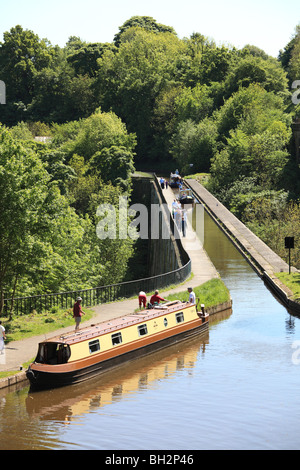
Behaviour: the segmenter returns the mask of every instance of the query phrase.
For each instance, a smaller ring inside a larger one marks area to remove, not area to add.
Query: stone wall
[[[148,276],[154,276],[172,271],[182,267],[189,261],[189,257],[183,248],[179,237],[174,235],[174,223],[162,193],[156,177],[151,178],[134,178],[134,196],[132,200],[133,203],[138,202],[146,205],[148,210]]]

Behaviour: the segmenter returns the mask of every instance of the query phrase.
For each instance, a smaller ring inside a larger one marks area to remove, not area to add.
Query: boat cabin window
[[[121,332],[117,332],[119,333],[115,333],[111,335],[112,341],[112,345],[116,345],[122,343],[122,336]]]
[[[167,327],[168,326],[168,322],[167,318],[164,318],[164,326]]]
[[[48,342],[50,343],[44,343],[40,344],[37,356],[35,360],[36,362],[46,364],[63,364],[69,361],[71,353],[69,345],[61,343],[54,343]]]
[[[148,332],[147,328],[147,324],[143,324],[138,326],[138,330],[139,336],[142,336],[147,334]]]
[[[180,312],[176,314],[176,322],[179,323],[184,322],[184,317],[183,312]]]
[[[90,354],[91,354],[100,350],[100,344],[99,339],[95,339],[97,340],[90,341],[89,344],[89,350]]]

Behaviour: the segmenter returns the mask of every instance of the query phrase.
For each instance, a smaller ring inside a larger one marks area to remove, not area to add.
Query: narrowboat
[[[172,188],[179,188],[182,184],[182,179],[180,175],[176,173],[171,173],[170,176],[169,182],[169,186]]]
[[[190,189],[184,188],[179,191],[179,198],[178,196],[179,201],[182,205],[187,204],[193,204],[195,201],[192,190]]]
[[[38,351],[35,361],[31,363],[26,373],[31,385],[31,389],[49,389],[78,383],[93,377],[121,364],[122,362],[136,359],[187,338],[204,333],[208,330],[209,317],[204,311],[203,304],[199,313],[195,304],[175,300],[154,307],[121,317],[91,325],[76,332],[71,332],[45,340],[38,345]]]

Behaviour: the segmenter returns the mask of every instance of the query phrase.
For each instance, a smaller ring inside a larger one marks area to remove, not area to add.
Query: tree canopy
[[[217,46],[214,40],[194,31],[189,38],[180,39],[172,27],[158,23],[153,17],[134,16],[122,24],[111,43],[89,43],[73,35],[62,49],[19,25],[5,32],[0,47],[0,78],[6,85],[6,105],[1,105],[0,152],[1,227],[0,236],[0,291],[25,294],[96,285],[124,279],[134,245],[132,240],[99,240],[96,235],[98,205],[103,202],[118,204],[119,196],[131,194],[131,174],[135,168],[169,172],[177,166],[183,175],[190,171],[210,173],[208,188],[241,218],[255,226],[258,219],[257,208],[262,200],[269,201],[264,207],[287,207],[291,200],[298,202],[300,196],[299,169],[291,127],[292,122],[300,116],[300,105],[292,102],[292,84],[300,78],[300,24],[296,28],[293,37],[277,58],[271,57],[258,47],[250,44],[240,49],[225,45]],[[46,144],[35,142],[34,137],[43,135],[50,139]],[[294,218],[297,211],[291,208]]]

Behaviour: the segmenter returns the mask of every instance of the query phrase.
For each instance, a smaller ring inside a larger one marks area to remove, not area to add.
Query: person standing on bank
[[[0,320],[0,353],[3,354],[4,346],[4,340],[6,340],[5,332],[5,328],[2,326],[2,322]]]
[[[80,297],[78,297],[76,302],[73,307],[73,316],[75,319],[75,331],[79,330],[81,319],[81,318],[84,313],[85,316],[85,312],[83,312],[81,304],[82,298]]]
[[[181,212],[181,224],[182,234],[184,238],[186,235],[187,220],[187,216],[186,211],[184,208]]]
[[[145,293],[146,292],[140,291],[138,297],[139,303],[139,307],[141,310],[142,304],[145,309],[146,307],[147,301],[147,297]]]
[[[190,287],[187,289],[189,293],[189,301],[191,304],[195,304],[196,302],[196,297],[194,292],[192,288],[193,287]]]

